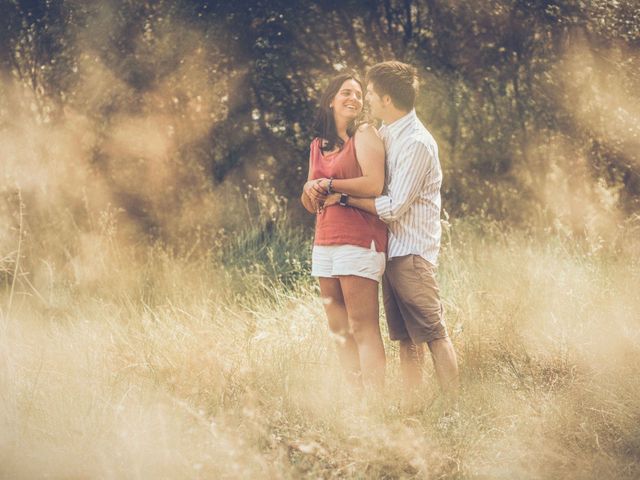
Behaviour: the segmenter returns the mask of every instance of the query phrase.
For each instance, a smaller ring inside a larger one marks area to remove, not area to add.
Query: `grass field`
[[[623,225],[611,243],[554,231],[531,233],[508,229],[487,221],[454,221],[445,231],[439,275],[450,329],[460,359],[462,394],[459,416],[445,419],[431,365],[425,371],[426,382],[418,405],[404,403],[400,389],[396,346],[387,342],[387,393],[382,397],[355,398],[342,381],[315,284],[308,276],[309,234],[284,219],[248,226],[239,234],[227,235],[219,250],[178,253],[160,246],[122,244],[112,229],[104,227],[74,240],[67,262],[50,260],[37,245],[47,241],[62,251],[67,238],[44,239],[7,229],[3,238],[0,338],[0,478],[327,478],[632,479],[640,477],[640,254],[637,222]]]

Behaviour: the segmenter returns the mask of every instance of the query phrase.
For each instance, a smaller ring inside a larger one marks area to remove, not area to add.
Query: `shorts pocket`
[[[432,264],[423,258],[417,255],[413,255],[412,259],[414,271],[421,277],[427,276],[432,278],[435,277],[436,271],[436,267]]]

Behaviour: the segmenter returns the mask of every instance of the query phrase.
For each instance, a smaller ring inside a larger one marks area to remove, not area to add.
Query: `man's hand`
[[[324,201],[324,208],[334,205],[339,203],[341,197],[341,193],[332,193],[334,194],[327,195]]]

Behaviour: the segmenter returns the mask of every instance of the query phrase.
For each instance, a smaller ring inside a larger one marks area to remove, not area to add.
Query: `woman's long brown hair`
[[[321,147],[322,151],[332,151],[337,145],[340,149],[344,146],[344,141],[338,134],[332,109],[330,108],[330,104],[339,91],[344,82],[351,79],[358,83],[364,95],[364,90],[363,85],[359,78],[353,73],[343,73],[331,79],[331,80],[321,97],[314,125],[314,135],[325,141]],[[362,111],[354,120],[350,122],[347,128],[347,136],[352,137],[355,133],[359,125],[363,124],[364,118]]]

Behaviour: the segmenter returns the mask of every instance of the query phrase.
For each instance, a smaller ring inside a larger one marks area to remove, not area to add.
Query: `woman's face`
[[[362,112],[363,104],[363,96],[361,87],[354,79],[347,79],[342,85],[333,99],[330,104],[332,108],[335,120],[340,118],[348,120],[351,120],[355,118]]]

